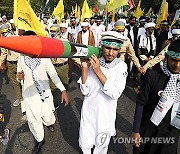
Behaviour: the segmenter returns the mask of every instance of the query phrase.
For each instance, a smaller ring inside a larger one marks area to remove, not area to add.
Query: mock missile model
[[[100,49],[96,47],[74,43],[73,43],[66,41],[62,41],[58,39],[44,37],[38,36],[14,36],[10,37],[0,37],[0,47],[1,47],[15,51],[23,54],[28,55],[32,57],[47,58],[57,58],[61,57],[68,58],[88,58],[92,55],[94,54],[98,57],[100,54]]]

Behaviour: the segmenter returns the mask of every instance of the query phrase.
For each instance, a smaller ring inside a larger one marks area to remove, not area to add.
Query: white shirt
[[[100,45],[101,37],[101,33],[105,31],[105,26],[101,24],[102,25],[97,26],[97,24],[95,24],[95,25],[91,27],[91,31],[93,32],[95,40],[95,47],[99,47]]]
[[[88,30],[84,33],[82,30],[82,44],[87,45],[88,45],[89,37],[89,31]]]
[[[116,134],[115,127],[116,112],[117,106],[117,100],[121,95],[125,87],[126,82],[126,78],[127,66],[125,62],[121,61],[113,67],[109,69],[106,68],[101,66],[100,67],[105,76],[106,76],[107,80],[103,86],[96,75],[95,74],[91,66],[88,71],[88,77],[85,83],[86,84],[82,84],[81,77],[79,80],[81,92],[85,95],[81,112],[80,130],[79,143],[80,146],[86,148],[92,148],[93,145],[96,145],[96,137],[101,133],[108,133],[110,137]],[[106,146],[108,145],[103,145]]]
[[[51,58],[42,58],[41,61],[40,65],[36,68],[36,70],[39,74],[46,92],[49,97],[43,102],[42,101],[40,96],[34,83],[32,76],[32,70],[25,64],[24,60],[24,56],[21,55],[18,60],[17,68],[17,72],[19,72],[23,71],[24,73],[24,80],[21,82],[22,86],[22,94],[24,102],[28,105],[28,108],[30,108],[32,113],[36,119],[41,119],[41,117],[45,116],[49,116],[49,114],[51,114],[54,109],[53,98],[49,84],[49,77],[50,77],[53,82],[56,86],[56,87],[62,91],[65,90],[65,89],[57,74],[57,73],[50,59]],[[42,105],[43,103],[43,107],[42,109]]]
[[[129,31],[131,38],[132,44],[134,47],[134,38],[133,27],[135,26],[130,26],[130,33]]]

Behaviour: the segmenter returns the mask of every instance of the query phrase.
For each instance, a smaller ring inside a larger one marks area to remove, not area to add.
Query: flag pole
[[[107,0],[106,0],[106,4],[105,13],[105,23],[106,29],[107,31],[108,21],[108,5],[107,5],[109,1]]]
[[[41,18],[45,17],[44,16],[45,11],[47,7],[49,0],[46,0],[45,5],[42,11],[42,15]]]

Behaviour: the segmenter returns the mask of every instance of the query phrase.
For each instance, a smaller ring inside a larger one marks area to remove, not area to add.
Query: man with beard
[[[137,57],[136,58],[135,52],[129,38],[123,43],[123,44],[120,51],[120,60],[124,61],[126,56],[127,56],[132,60],[134,64],[137,68],[139,72],[141,72],[141,68],[142,68]],[[126,31],[125,33],[126,28],[125,27],[125,23],[121,21],[117,21],[114,26],[114,31],[115,31],[123,35],[124,36],[126,36]]]
[[[175,40],[180,38],[180,29],[176,28],[175,27],[172,31],[172,38],[168,39],[169,40],[164,41],[163,45],[162,43],[161,51],[157,56],[149,61],[143,66],[143,71],[142,69],[143,74],[145,74],[147,70],[148,69],[161,62],[165,59],[165,54],[167,51],[169,45]]]
[[[93,32],[95,40],[95,47],[99,47],[100,45],[101,37],[101,33],[105,31],[105,27],[106,26],[102,25],[101,21],[102,23],[102,19],[99,15],[96,19],[96,23],[92,26],[91,27],[91,31]]]
[[[118,55],[121,47],[123,43],[127,38],[116,32],[112,31],[102,32],[102,40],[101,44],[102,46],[102,57],[98,58],[93,54],[88,60],[82,60],[82,75],[78,82],[80,86],[81,91],[85,97],[84,100],[81,112],[81,116],[79,136],[79,144],[84,154],[91,154],[91,149],[95,146],[93,154],[106,154],[108,150],[108,146],[110,141],[110,138],[116,134],[115,127],[116,114],[117,104],[117,100],[121,95],[125,87],[127,74],[127,66],[125,62],[119,60]],[[100,142],[105,138],[104,142]]]
[[[95,42],[93,33],[89,28],[89,23],[87,22],[82,22],[81,25],[82,30],[78,33],[77,40],[76,42],[81,44],[95,46]]]
[[[157,55],[160,51],[162,50],[160,50],[162,45],[164,41],[168,39],[168,22],[165,20],[163,20],[160,25],[160,28],[155,30],[154,34],[157,40]]]
[[[132,137],[134,142],[133,153],[136,154],[176,154],[177,150],[178,142],[180,134],[180,121],[179,123],[180,115],[180,107],[179,103],[180,97],[180,49],[179,51],[180,45],[180,39],[176,39],[178,40],[173,41],[168,48],[165,61],[162,68],[160,68],[154,71],[149,71],[143,79],[141,83],[141,88],[140,92],[137,96],[136,101],[136,106],[134,120]],[[169,144],[167,141],[168,138]]]
[[[95,41],[93,32],[91,31],[89,27],[89,23],[87,22],[81,22],[81,26],[82,30],[78,33],[77,38],[76,44],[77,43],[87,45],[95,46]],[[73,58],[72,61],[74,63],[74,62],[80,65],[81,65],[80,59],[78,58]],[[72,72],[73,68],[73,64],[72,63],[70,63],[71,65],[71,69],[70,71]],[[73,73],[71,73],[69,73],[71,74]]]

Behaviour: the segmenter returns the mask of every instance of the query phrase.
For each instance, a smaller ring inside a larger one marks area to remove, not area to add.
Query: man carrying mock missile
[[[113,31],[102,32],[102,43],[101,41],[102,49],[102,57],[98,58],[93,54],[88,60],[82,60],[82,75],[78,82],[80,83],[80,87],[81,91],[85,97],[84,100],[81,112],[81,117],[79,135],[79,144],[84,154],[91,154],[91,149],[95,146],[93,154],[106,154],[108,150],[108,146],[110,141],[110,138],[116,134],[115,127],[117,100],[121,95],[125,87],[127,74],[127,66],[125,62],[119,60],[118,55],[120,50],[123,43],[127,38],[117,32]]]

